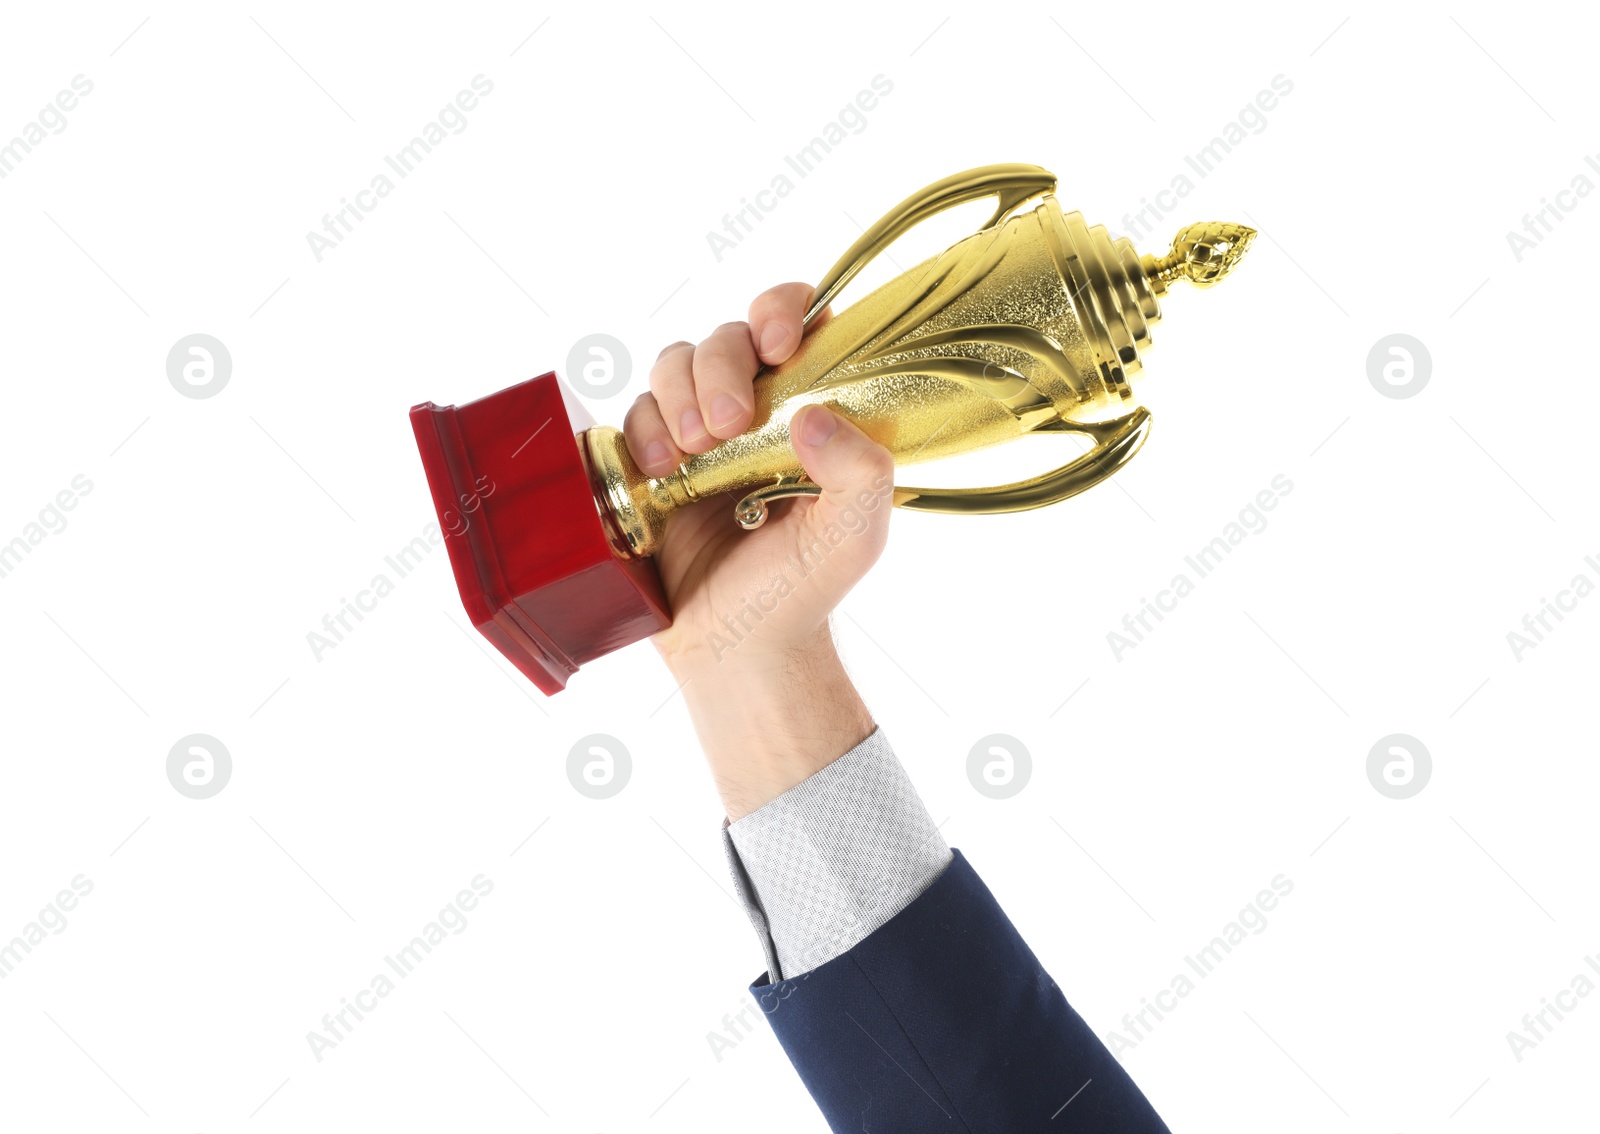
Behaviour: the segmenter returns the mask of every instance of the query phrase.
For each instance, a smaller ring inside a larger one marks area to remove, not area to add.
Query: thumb
[[[823,490],[803,519],[809,540],[822,537],[841,552],[856,574],[864,572],[877,558],[886,543],[893,482],[893,461],[887,449],[873,441],[852,422],[822,406],[813,405],[802,408],[791,421],[791,444],[808,477]]]

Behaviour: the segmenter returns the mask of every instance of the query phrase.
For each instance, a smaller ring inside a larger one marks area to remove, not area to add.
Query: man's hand
[[[674,615],[674,624],[654,637],[656,647],[682,686],[730,818],[737,820],[841,755],[872,733],[873,720],[843,672],[828,627],[828,614],[877,559],[887,540],[893,465],[890,455],[847,420],[818,405],[797,411],[790,424],[794,454],[823,494],[776,505],[766,525],[751,533],[737,527],[728,495],[697,503],[672,517],[656,560]],[[761,365],[785,362],[801,344],[801,320],[814,289],[794,282],[766,291],[751,304],[748,323],[726,323],[697,345],[679,341],[663,350],[650,375],[651,392],[637,399],[623,426],[629,450],[642,470],[653,477],[670,473],[686,455],[702,453],[751,427],[754,409],[752,381]]]

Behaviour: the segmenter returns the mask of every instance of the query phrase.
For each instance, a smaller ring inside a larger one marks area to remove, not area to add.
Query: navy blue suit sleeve
[[[833,1131],[878,1134],[949,1131],[965,1134],[1022,1134],[1033,1131],[1078,1134],[1171,1134],[1125,1071],[1067,1001],[959,850],[947,868],[915,901],[844,954],[799,977],[770,984],[765,974],[750,990]]]

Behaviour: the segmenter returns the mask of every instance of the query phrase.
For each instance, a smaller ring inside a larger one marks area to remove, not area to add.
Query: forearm
[[[692,656],[665,659],[680,684],[729,821],[734,823],[810,777],[865,740],[875,729],[873,718],[846,673],[825,625],[813,642],[801,648],[763,653],[755,642],[715,659],[705,651]]]

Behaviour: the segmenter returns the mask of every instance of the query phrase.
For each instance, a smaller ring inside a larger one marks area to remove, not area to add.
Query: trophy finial
[[[1143,258],[1142,264],[1157,294],[1164,293],[1168,284],[1175,279],[1184,279],[1198,287],[1211,287],[1228,275],[1242,258],[1256,235],[1256,230],[1242,225],[1225,222],[1202,222],[1182,228],[1174,237],[1170,251],[1159,259],[1149,255]]]

